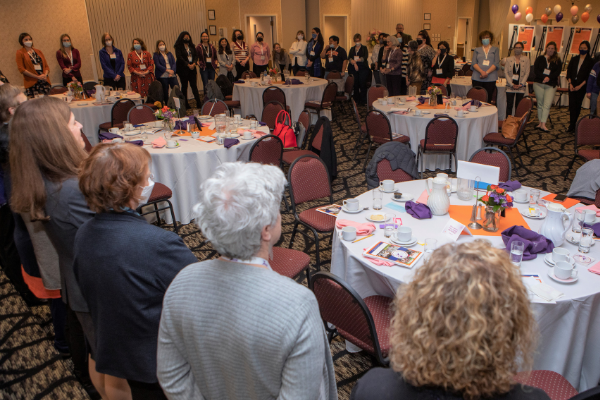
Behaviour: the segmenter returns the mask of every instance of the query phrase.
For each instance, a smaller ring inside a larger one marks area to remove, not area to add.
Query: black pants
[[[281,76],[282,80],[285,80],[285,77],[284,72],[286,69],[289,70],[289,65],[287,69],[285,65],[286,64],[279,64],[280,70],[281,72]]]
[[[163,101],[165,105],[168,101],[169,97],[169,92],[170,88],[172,89],[173,87],[179,84],[179,83],[176,77],[169,77],[165,78],[157,78],[158,81],[162,84],[163,92]]]
[[[400,95],[407,95],[408,90],[408,86],[406,82],[406,77],[403,75],[401,75],[400,84]],[[449,86],[448,84],[448,88],[449,90]],[[389,89],[388,90],[389,92]]]
[[[386,78],[388,84],[387,89],[388,87],[389,96],[397,96],[401,95],[401,83],[404,79],[405,84],[406,83],[405,79],[400,75],[394,75],[388,74],[387,73]]]
[[[515,112],[518,105],[523,98],[524,97],[524,93],[516,93],[508,92],[506,93],[507,105],[506,112],[506,116],[513,115],[514,117],[513,109],[513,105],[515,105]]]
[[[192,70],[188,73],[181,75],[178,74],[181,82],[181,88],[186,104],[186,109],[190,109],[187,96],[188,90],[188,84],[190,85],[194,98],[196,102],[196,107],[200,108],[202,104],[201,103],[199,94],[197,86],[197,75],[195,67],[194,70]]]
[[[65,332],[68,341],[74,367],[74,372],[77,378],[83,383],[91,382],[89,375],[88,364],[88,350],[83,329],[79,320],[75,312],[71,308],[67,306],[67,323]]]
[[[63,82],[63,86],[67,87],[67,86],[71,81],[72,83],[72,78],[70,77],[62,77]],[[81,84],[83,83],[83,80],[81,76],[76,76],[76,77]]]
[[[0,265],[3,271],[7,276],[17,291],[23,296],[33,297],[33,295],[24,281],[21,269],[21,262],[15,242],[14,238],[15,220],[8,204],[0,207]]]
[[[354,89],[353,98],[357,104],[363,104],[363,105],[367,103],[367,88],[366,88],[369,71],[368,69],[359,69],[357,72],[354,67],[350,67],[348,73],[354,76]]]
[[[243,72],[248,71],[249,71],[249,62],[247,62],[245,66],[243,66],[238,62],[236,62],[235,66],[237,74],[236,77],[236,79],[243,79],[242,76]]]
[[[569,130],[574,130],[578,121],[582,106],[582,103],[585,97],[586,93],[586,85],[577,91],[569,91],[569,101],[570,121]]]
[[[127,381],[130,387],[132,395],[132,400],[168,400],[158,382],[156,383],[146,383],[132,380],[128,379]]]
[[[490,103],[492,99],[493,93],[496,88],[496,82],[486,82],[473,80],[472,83],[472,87],[474,87],[478,86],[484,88],[487,92],[487,102]]]
[[[266,65],[258,65],[254,64],[253,67],[253,72],[258,76],[256,77],[260,77],[261,74],[268,69],[268,64]]]
[[[121,90],[125,90],[126,88],[126,80],[124,76],[123,76],[118,80],[120,81],[115,81],[112,79],[108,78],[104,78],[104,82],[103,85],[111,87],[116,90],[120,89]]]

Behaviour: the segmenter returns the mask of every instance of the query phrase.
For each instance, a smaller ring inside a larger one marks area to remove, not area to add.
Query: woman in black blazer
[[[567,78],[569,90],[569,99],[570,121],[568,132],[574,132],[581,111],[583,99],[585,98],[587,81],[595,62],[589,54],[591,47],[589,41],[582,41],[579,47],[579,55],[571,58],[567,70]]]
[[[438,50],[436,55],[432,61],[433,78],[432,83],[437,83],[445,86],[449,95],[451,94],[451,88],[450,81],[454,75],[454,58],[448,54],[450,45],[445,41],[443,41],[438,44]]]
[[[186,31],[182,31],[174,45],[176,58],[176,72],[180,79],[182,92],[186,100],[186,109],[190,108],[187,98],[188,83],[190,84],[193,95],[196,102],[196,106],[198,109],[201,105],[197,84],[197,76],[196,65],[198,60],[198,56],[190,34]]]

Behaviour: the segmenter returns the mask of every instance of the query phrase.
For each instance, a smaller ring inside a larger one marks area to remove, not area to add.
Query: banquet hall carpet
[[[50,320],[50,312],[47,305],[29,308],[0,269],[0,399],[88,399],[87,395],[73,375],[73,366],[70,360],[62,360],[53,347],[53,329]],[[557,193],[566,193],[574,173],[565,183],[561,175],[573,155],[573,136],[566,133],[568,114],[564,109],[552,108],[551,115],[553,122],[550,134],[534,129],[537,119],[534,115],[526,130],[527,139],[530,147],[529,154],[523,156],[525,167],[520,169],[520,177],[512,176],[520,180],[522,184]],[[357,125],[352,116],[350,108],[346,107],[342,113],[337,113],[332,125],[338,160],[338,176],[332,183],[334,201],[339,203],[342,199],[357,196],[367,190],[362,164],[364,157],[352,162],[354,144],[358,134]],[[336,373],[340,400],[348,399],[354,383],[375,364],[369,357],[361,353],[350,354],[345,349],[343,341],[336,337],[331,347]],[[195,224],[191,223],[180,228],[180,235],[200,260],[217,257],[217,253],[208,246],[201,246],[203,238]],[[282,213],[283,231],[280,245],[288,247],[294,220],[292,214]],[[306,243],[301,235],[297,235],[293,248],[309,253],[314,261],[315,249],[311,242]],[[322,240],[321,260],[329,260],[331,255],[329,238]],[[366,114],[366,107],[360,110],[363,121]],[[306,286],[306,278],[298,280]],[[329,270],[328,264],[321,269]]]

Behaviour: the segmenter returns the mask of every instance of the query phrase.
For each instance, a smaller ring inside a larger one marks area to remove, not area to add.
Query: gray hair
[[[396,37],[392,35],[391,35],[386,38],[389,42],[390,42],[391,46],[397,47],[401,44],[400,43]]]
[[[225,163],[218,167],[214,175],[203,183],[200,188],[200,201],[194,208],[197,225],[219,253],[228,257],[249,260],[258,252],[261,246],[261,231],[266,226],[272,226],[277,222],[279,215],[279,210],[285,183],[284,173],[276,166],[253,163],[234,162],[236,163]]]

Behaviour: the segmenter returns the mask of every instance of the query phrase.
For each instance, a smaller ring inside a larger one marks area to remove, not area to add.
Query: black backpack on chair
[[[216,80],[217,85],[218,85],[224,97],[232,95],[233,89],[233,85],[228,78],[224,75],[219,75]]]

